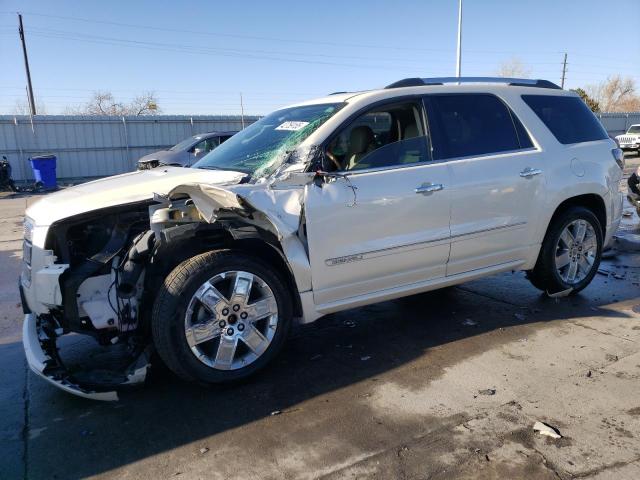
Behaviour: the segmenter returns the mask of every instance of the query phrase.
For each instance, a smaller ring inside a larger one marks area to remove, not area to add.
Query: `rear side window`
[[[605,139],[609,137],[601,124],[581,99],[577,97],[542,95],[523,95],[522,98],[548,128],[561,144],[571,144]]]
[[[434,151],[434,159],[441,159],[483,155],[533,147],[531,140],[519,121],[506,105],[493,94],[454,94],[452,95],[432,95],[425,98]]]

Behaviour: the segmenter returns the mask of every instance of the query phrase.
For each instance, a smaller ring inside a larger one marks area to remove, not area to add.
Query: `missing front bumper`
[[[24,319],[23,328],[23,344],[27,361],[32,371],[53,385],[71,394],[85,398],[103,401],[118,401],[118,393],[114,390],[99,391],[84,386],[74,380],[57,358],[55,352],[50,351],[55,343],[55,338],[51,338],[42,327],[38,318],[35,314],[27,314]],[[136,385],[144,382],[149,365],[149,352],[147,348],[136,359],[128,369],[123,385]]]

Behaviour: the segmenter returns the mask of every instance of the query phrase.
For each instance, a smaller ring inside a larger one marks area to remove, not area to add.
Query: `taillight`
[[[621,169],[624,169],[625,165],[625,160],[623,152],[620,148],[615,148],[611,150],[613,156],[616,162]]]

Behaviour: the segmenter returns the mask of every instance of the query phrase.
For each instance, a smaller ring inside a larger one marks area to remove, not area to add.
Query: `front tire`
[[[570,207],[552,220],[544,240],[534,269],[528,272],[528,278],[535,287],[552,294],[571,289],[572,294],[579,292],[591,282],[597,272],[600,263],[603,243],[603,235],[602,228],[598,219],[591,211],[583,207]]]
[[[272,267],[247,254],[226,250],[219,250],[198,255],[183,262],[174,269],[165,280],[155,301],[151,320],[153,341],[160,357],[172,371],[184,380],[208,383],[222,383],[235,381],[248,377],[264,367],[282,348],[291,325],[292,309],[291,296],[284,283]]]

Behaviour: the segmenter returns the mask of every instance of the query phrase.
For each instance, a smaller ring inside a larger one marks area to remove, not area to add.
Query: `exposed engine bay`
[[[55,223],[48,229],[44,252],[52,252],[55,260],[50,266],[58,277],[60,299],[50,306],[48,314],[38,316],[34,326],[25,326],[25,337],[36,338],[45,354],[40,373],[76,394],[94,399],[117,400],[116,388],[143,382],[152,357],[150,318],[155,295],[168,273],[182,261],[205,251],[243,244],[266,250],[262,254],[277,257],[284,268],[295,268],[295,261],[290,263],[282,250],[288,246],[282,234],[297,231],[300,217],[295,208],[290,218],[273,220],[234,192],[200,184],[188,184],[176,188],[168,195],[157,195],[151,200],[104,209],[68,218]],[[101,347],[117,347],[126,351],[127,361],[119,364],[120,370],[99,373],[68,371],[58,348],[58,338],[68,333],[91,335]],[[282,196],[297,198],[301,189],[272,190],[266,187],[261,200],[267,203],[282,202]],[[289,242],[289,248],[300,249]]]

